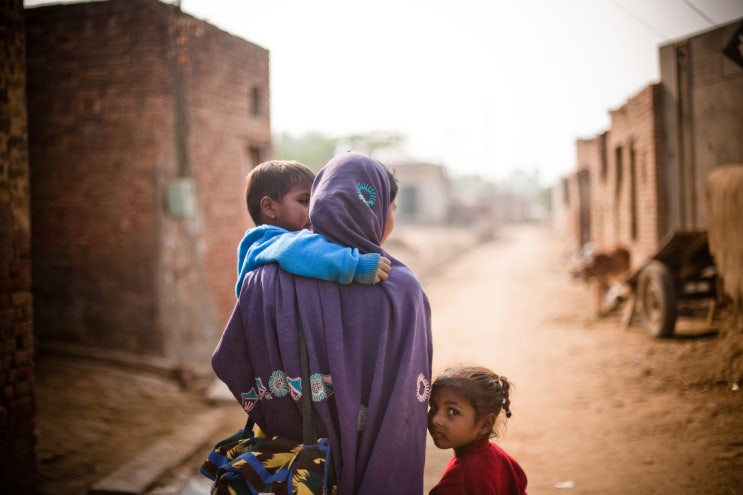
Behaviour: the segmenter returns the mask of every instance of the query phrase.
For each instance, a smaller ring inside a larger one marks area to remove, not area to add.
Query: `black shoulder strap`
[[[302,387],[303,427],[303,441],[305,445],[311,445],[315,444],[317,439],[314,422],[312,407],[312,391],[309,376],[309,367],[307,347],[300,314],[298,300],[297,301],[296,312],[299,335],[300,356]]]
[[[298,300],[295,300],[297,325],[299,333],[300,361],[301,368],[302,392],[303,442],[306,446],[315,444],[317,439],[312,408],[312,392],[309,377],[309,364],[307,347],[300,313]],[[245,434],[252,432],[255,422],[249,415],[244,430]]]

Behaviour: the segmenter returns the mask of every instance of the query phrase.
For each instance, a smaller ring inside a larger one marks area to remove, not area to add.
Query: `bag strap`
[[[299,309],[299,304],[297,299],[296,313],[299,337],[301,373],[303,391],[302,395],[303,419],[303,441],[305,445],[312,445],[316,443],[317,439],[314,422],[312,407],[312,392],[309,377],[309,364],[307,347],[300,314]]]
[[[309,364],[307,347],[300,314],[298,299],[295,298],[296,306],[296,315],[299,337],[301,375],[303,390],[302,396],[303,442],[306,445],[314,445],[317,441],[316,431],[314,425],[314,420],[312,408],[312,392],[309,377]],[[249,414],[244,430],[246,436],[252,431],[255,423],[251,416]]]

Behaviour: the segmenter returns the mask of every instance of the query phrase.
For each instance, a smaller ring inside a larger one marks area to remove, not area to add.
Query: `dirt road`
[[[743,391],[735,390],[741,383],[741,333],[733,333],[733,338],[683,336],[668,340],[651,339],[639,328],[621,329],[618,315],[598,321],[592,315],[592,293],[588,288],[568,278],[562,242],[545,226],[504,227],[498,239],[470,250],[472,233],[398,227],[386,247],[418,272],[432,305],[434,341],[434,374],[457,362],[480,363],[510,378],[516,384],[511,407],[513,414],[501,445],[519,461],[528,475],[528,494],[670,494],[743,494]],[[215,405],[179,388],[173,380],[136,369],[121,368],[85,359],[41,356],[37,368],[39,492],[48,495],[86,494],[89,487],[180,425],[188,425],[194,417],[234,411],[234,425],[227,421],[212,444],[243,425],[239,407],[232,401]],[[153,489],[149,495],[202,495],[210,491],[197,471],[206,449]],[[426,491],[438,480],[451,454],[428,445],[426,471]],[[737,355],[737,365],[731,367],[728,357]]]
[[[560,241],[545,228],[527,226],[504,230],[499,240],[478,247],[423,282],[432,304],[434,340],[434,373],[455,362],[480,363],[510,378],[516,384],[511,407],[513,414],[501,445],[521,463],[529,478],[528,493],[532,495],[560,492],[579,494],[743,494],[743,395],[695,366],[706,367],[716,344],[709,338],[682,338],[664,341],[649,339],[640,328],[621,329],[618,316],[599,321],[592,317],[591,290],[568,279]],[[427,454],[426,489],[438,479],[451,452],[438,450],[431,444]]]

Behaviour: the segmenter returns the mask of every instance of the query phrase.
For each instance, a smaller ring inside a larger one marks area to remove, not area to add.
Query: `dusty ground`
[[[566,254],[559,239],[543,227],[528,226],[503,229],[497,240],[461,252],[474,241],[471,233],[398,228],[387,248],[418,272],[432,304],[435,348],[434,373],[455,362],[477,362],[511,378],[516,388],[512,401],[513,416],[500,444],[522,464],[529,478],[530,495],[559,492],[579,494],[742,494],[743,488],[743,395],[741,377],[743,334],[733,329],[731,313],[723,311],[715,323],[718,333],[710,335],[694,330],[694,322],[682,322],[687,331],[673,340],[649,339],[638,326],[622,330],[618,313],[600,321],[592,317],[591,290],[567,277]],[[185,392],[171,377],[103,364],[87,359],[43,355],[38,357],[37,372],[40,489],[45,494],[81,494],[139,451],[196,415],[237,407],[231,404],[211,405],[200,394]],[[435,483],[451,453],[429,446],[426,470],[426,489]],[[234,424],[224,424],[225,435],[241,425],[238,409]]]

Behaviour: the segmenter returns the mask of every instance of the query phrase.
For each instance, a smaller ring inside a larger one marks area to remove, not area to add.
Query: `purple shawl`
[[[394,259],[389,279],[377,285],[346,285],[295,276],[280,269],[277,264],[264,265],[247,275],[233,313],[212,358],[213,370],[266,434],[302,438],[301,403],[303,390],[312,394],[318,436],[329,436],[341,495],[388,494],[422,494],[428,399],[431,377],[432,347],[429,303],[416,277],[406,266]],[[333,158],[316,176],[309,212],[314,230],[337,244],[358,248],[362,252],[378,252],[392,259],[379,245],[386,221],[390,194],[389,177],[381,164],[359,153],[346,153]],[[307,342],[310,365],[310,387],[301,385],[297,325],[297,300]]]

